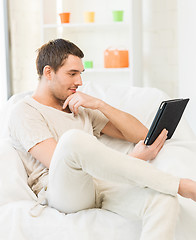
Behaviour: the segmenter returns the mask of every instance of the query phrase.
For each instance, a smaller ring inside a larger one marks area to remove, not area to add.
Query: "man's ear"
[[[52,69],[49,65],[46,65],[43,70],[43,73],[44,77],[48,79],[49,81],[51,79]]]

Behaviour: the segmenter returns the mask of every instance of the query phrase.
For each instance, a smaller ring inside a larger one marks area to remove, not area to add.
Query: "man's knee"
[[[60,139],[58,143],[59,145],[63,145],[66,148],[70,150],[75,150],[79,151],[79,149],[81,149],[85,148],[86,144],[88,144],[91,140],[92,136],[89,134],[81,130],[75,129],[71,129],[63,134]]]

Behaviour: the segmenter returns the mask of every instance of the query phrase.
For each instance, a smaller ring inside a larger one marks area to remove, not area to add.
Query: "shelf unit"
[[[138,85],[133,82],[134,77],[133,74],[134,56],[132,32],[133,28],[132,13],[133,1],[140,1],[138,0],[121,0],[120,2],[117,0],[107,0],[109,1],[101,0],[82,0],[82,7],[78,7],[81,2],[80,0],[71,1],[67,0],[42,0],[43,13],[42,18],[42,39],[43,43],[56,38],[62,38],[67,39],[73,42],[81,48],[85,55],[84,60],[93,60],[93,69],[86,69],[83,75],[83,81],[96,81],[101,84],[108,83],[115,84],[127,83],[130,85]],[[125,49],[129,51],[129,68],[104,68],[104,51],[109,48]],[[112,17],[112,11],[117,9],[124,10],[124,18],[123,22],[113,22]],[[95,23],[85,23],[83,19],[83,13],[86,11],[95,11]],[[70,23],[62,24],[60,22],[59,12],[70,11],[71,15]]]
[[[82,30],[86,29],[87,30],[96,27],[103,28],[101,29],[109,28],[124,27],[128,27],[129,24],[127,23],[122,22],[110,23],[104,23],[106,24],[101,23],[97,23],[93,22],[95,23],[72,23],[56,24],[45,24],[44,23],[43,28],[47,29],[54,28],[59,28],[76,29],[82,29]]]

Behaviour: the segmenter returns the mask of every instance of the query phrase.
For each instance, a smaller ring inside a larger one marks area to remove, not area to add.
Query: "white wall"
[[[169,96],[173,97],[177,96],[178,92],[178,50],[177,19],[178,10],[177,5],[177,0],[143,0],[143,65],[143,86],[155,87],[159,88],[166,92]]]
[[[190,101],[187,108],[187,116],[188,120],[196,134],[196,0],[178,0],[178,8],[179,16],[178,20],[179,26],[178,24],[179,30],[179,87],[179,95],[185,97],[189,97]]]
[[[40,24],[41,20],[41,0],[24,1],[26,0],[9,0],[9,14],[10,28],[11,54],[12,76],[13,92],[16,93],[23,91],[31,90],[35,88],[37,84],[37,77],[35,64],[36,54],[36,49],[40,47],[41,43],[41,28]]]

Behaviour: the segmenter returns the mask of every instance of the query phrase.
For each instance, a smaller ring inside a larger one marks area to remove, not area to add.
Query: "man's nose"
[[[75,82],[76,85],[80,86],[84,83],[82,83],[82,79],[81,75],[79,75]]]

